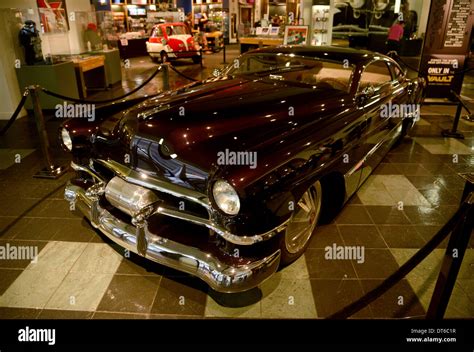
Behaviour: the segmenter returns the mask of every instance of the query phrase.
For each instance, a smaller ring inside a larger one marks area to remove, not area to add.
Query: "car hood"
[[[205,174],[218,173],[223,177],[231,178],[233,184],[244,183],[249,179],[260,176],[273,167],[295,152],[296,148],[301,148],[300,142],[312,137],[308,133],[328,123],[328,117],[338,115],[346,108],[349,97],[347,93],[274,79],[253,77],[221,77],[191,84],[148,100],[120,114],[111,117],[103,122],[98,134],[106,138],[120,138],[127,143],[135,156],[141,151],[141,160],[148,157],[154,159],[161,158],[168,159],[167,166],[180,161]],[[250,152],[258,158],[255,165],[228,165],[230,152]],[[244,168],[246,177],[239,177],[243,174],[236,170]],[[157,149],[155,156],[149,151]],[[226,162],[222,164],[221,155]]]

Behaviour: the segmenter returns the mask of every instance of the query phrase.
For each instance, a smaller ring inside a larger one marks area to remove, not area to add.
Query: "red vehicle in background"
[[[153,61],[167,62],[171,59],[186,58],[191,58],[194,63],[200,63],[201,59],[200,46],[194,39],[188,27],[183,23],[164,23],[160,24],[157,24],[153,27],[151,36],[146,44],[148,53]]]

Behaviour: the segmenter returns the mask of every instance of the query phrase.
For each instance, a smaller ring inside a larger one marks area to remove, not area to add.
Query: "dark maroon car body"
[[[345,63],[347,59],[353,70],[347,91],[290,82],[261,75],[223,75],[187,85],[145,100],[141,99],[97,109],[98,120],[92,123],[73,119],[65,124],[73,143],[72,153],[78,176],[70,181],[76,195],[65,197],[71,201],[78,201],[77,186],[85,191],[99,182],[85,168],[99,175],[104,183],[117,176],[128,182],[147,188],[147,184],[134,180],[108,167],[107,161],[113,161],[149,179],[207,196],[209,208],[205,209],[187,198],[154,190],[160,202],[178,211],[182,201],[188,213],[206,219],[235,237],[222,236],[210,226],[156,213],[147,220],[147,234],[139,234],[129,247],[145,245],[135,252],[149,257],[146,247],[154,243],[161,245],[168,240],[209,255],[236,271],[269,258],[273,260],[240,278],[211,269],[204,273],[199,269],[207,264],[197,259],[189,270],[171,261],[169,253],[161,254],[164,259],[150,259],[201,277],[216,290],[227,292],[242,291],[256,286],[278,268],[280,226],[289,220],[292,213],[288,203],[297,202],[314,182],[319,181],[322,187],[322,205],[320,221],[328,220],[336,213],[364,181],[394,143],[414,123],[413,118],[382,118],[380,112],[385,104],[418,104],[422,98],[424,83],[421,78],[408,79],[399,65],[391,59],[376,53],[331,47],[280,47],[260,49],[249,54],[288,55]],[[240,209],[237,215],[229,215],[220,210],[212,197],[212,186],[216,180],[225,180],[236,190],[240,200]],[[385,62],[393,79],[368,92],[359,90],[359,80],[366,67],[375,62]],[[217,153],[227,150],[256,152],[258,162],[255,168],[242,165],[217,165]],[[128,226],[134,227],[134,220],[113,206],[99,191],[96,195],[98,207],[107,211]],[[86,212],[94,225],[107,234],[100,219],[88,208]],[[238,238],[248,238],[273,231],[272,235],[240,243]],[[183,249],[182,257],[187,257],[187,251]],[[217,278],[220,274],[229,277]]]

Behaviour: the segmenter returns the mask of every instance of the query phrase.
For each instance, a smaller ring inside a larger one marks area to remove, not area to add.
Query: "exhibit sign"
[[[306,45],[308,42],[308,30],[309,32],[308,26],[286,26],[285,29],[284,41],[284,45]]]
[[[443,98],[451,96],[450,91],[452,90],[460,95],[463,79],[463,73],[469,52],[472,28],[474,21],[474,4],[469,0],[432,0],[430,10],[429,18],[423,50],[420,68],[420,72],[426,74],[427,82],[427,86],[426,97],[433,98]]]

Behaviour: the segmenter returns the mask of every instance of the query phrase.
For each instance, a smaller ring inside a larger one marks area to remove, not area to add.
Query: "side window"
[[[376,61],[376,62],[369,64],[365,69],[361,76],[359,84],[359,91],[360,91],[369,86],[376,88],[392,80],[392,77],[387,65],[386,65],[384,61]]]
[[[155,27],[154,31],[153,29],[152,37],[161,37],[163,36],[162,32],[161,27]]]

